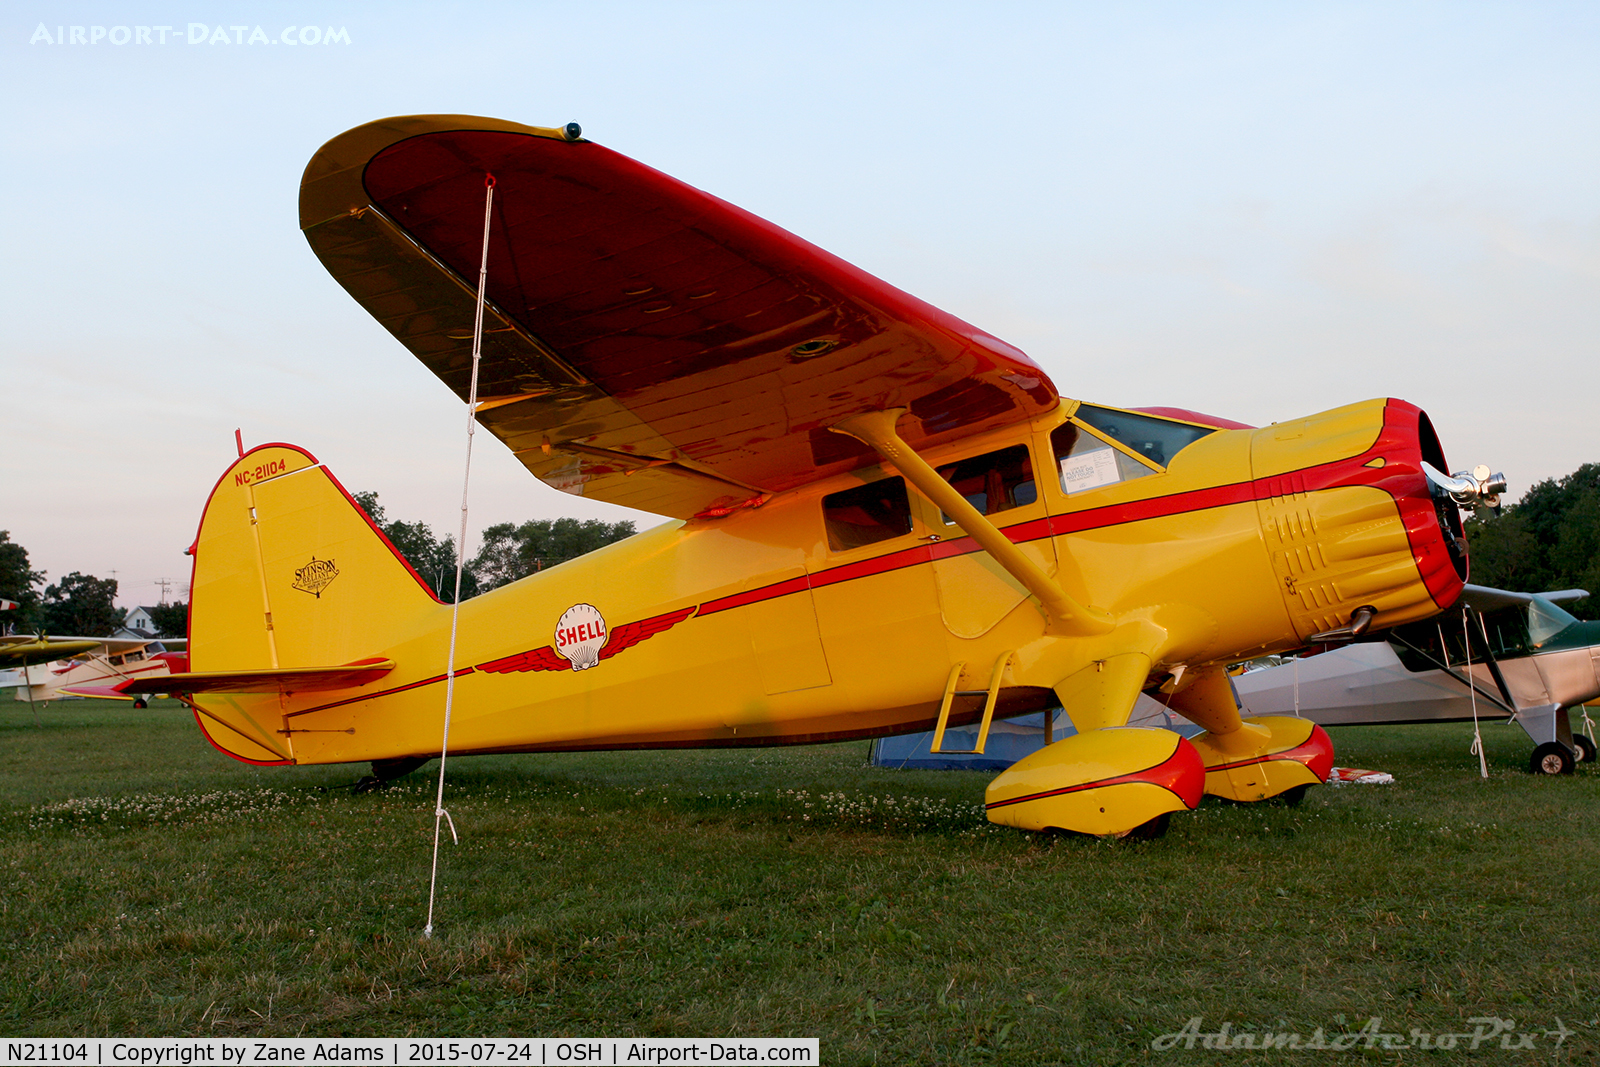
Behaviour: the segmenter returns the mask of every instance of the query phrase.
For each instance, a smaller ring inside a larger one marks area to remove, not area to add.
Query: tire
[[[1126,841],[1146,841],[1158,839],[1167,832],[1170,820],[1170,813],[1164,813],[1130,830],[1124,837]]]
[[[140,696],[133,701],[133,707],[136,709],[144,709],[148,707],[148,703],[146,699]]]
[[[1302,784],[1285,791],[1275,797],[1282,805],[1293,808],[1299,806],[1310,788],[1310,784]]]
[[[1577,751],[1578,762],[1587,763],[1595,762],[1597,757],[1597,744],[1591,736],[1579,733],[1573,735],[1575,747]]]
[[[1547,742],[1536,747],[1530,757],[1529,768],[1533,774],[1556,775],[1572,773],[1576,762],[1572,751],[1559,742]]]

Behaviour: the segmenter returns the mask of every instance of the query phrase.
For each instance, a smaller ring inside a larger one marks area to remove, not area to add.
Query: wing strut
[[[1071,636],[1089,636],[1110,633],[1116,623],[1106,611],[1082,604],[1062,590],[1060,586],[958,492],[896,434],[896,423],[906,408],[893,408],[854,415],[830,427],[832,431],[852,436],[869,445],[946,514],[989,555],[1041,602],[1050,621],[1052,631]]]

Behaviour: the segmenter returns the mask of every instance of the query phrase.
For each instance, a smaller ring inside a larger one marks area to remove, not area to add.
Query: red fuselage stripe
[[[375,699],[445,681],[444,673],[435,676],[403,685],[369,693],[298,711],[287,713],[284,718],[294,717],[363,701]],[[468,666],[455,670],[454,675],[459,677],[473,672],[475,668]]]
[[[1420,471],[1397,472],[1392,465],[1367,468],[1366,463],[1406,444],[1397,438],[1392,416],[1398,413],[1392,400],[1385,411],[1385,422],[1371,448],[1356,456],[1267,477],[1045,517],[1001,528],[1009,539],[1020,544],[1038,540],[1274,498],[1348,486],[1373,486],[1387,491],[1400,507],[1415,556],[1418,548],[1414,517],[1406,515],[1415,496],[1385,482],[1423,480]],[[706,602],[698,611],[701,616],[791,594],[981,551],[969,536],[919,545]],[[1433,574],[1423,576],[1436,601],[1449,594],[1447,587],[1436,588]]]

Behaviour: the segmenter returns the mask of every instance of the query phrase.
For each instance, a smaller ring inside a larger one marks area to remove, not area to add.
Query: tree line
[[[31,569],[27,549],[11,540],[9,531],[0,530],[0,599],[16,602],[19,607],[0,611],[0,631],[100,637],[109,635],[125,622],[126,610],[115,606],[118,581],[74,572],[49,585],[45,573]],[[631,520],[616,523],[563,518],[491,525],[483,531],[481,548],[463,567],[461,591],[464,600],[632,535],[636,530]],[[389,519],[375,492],[360,492],[354,498],[437,597],[449,603],[454,599],[456,556],[454,536],[439,537],[425,522]],[[147,608],[161,637],[182,637],[187,635],[187,603],[181,602]]]
[[[601,521],[561,518],[491,525],[482,531],[479,551],[464,563],[461,584],[463,601],[635,534],[633,522],[606,523]],[[353,497],[440,600],[454,602],[456,548],[453,534],[440,537],[426,523],[389,519],[375,492],[358,492]]]
[[[1472,582],[1525,593],[1580,588],[1597,595],[1563,605],[1581,618],[1594,618],[1600,593],[1600,463],[1588,463],[1561,479],[1547,479],[1531,487],[1517,503],[1505,506],[1499,515],[1477,514],[1465,524],[1470,552]]]

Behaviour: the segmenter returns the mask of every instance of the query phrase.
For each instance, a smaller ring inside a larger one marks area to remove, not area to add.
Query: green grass
[[[819,1036],[826,1063],[1256,1062],[1262,1053],[1150,1052],[1150,1040],[1195,1016],[1249,1030],[1354,1029],[1376,1014],[1387,1030],[1470,1031],[1469,1018],[1493,1014],[1541,1031],[1559,1019],[1577,1031],[1553,1062],[1594,1059],[1597,1043],[1600,770],[1589,764],[1565,779],[1534,778],[1523,769],[1531,746],[1516,728],[1486,725],[1491,777],[1480,781],[1467,726],[1347,728],[1333,732],[1341,763],[1392,771],[1397,785],[1315,789],[1299,808],[1206,803],[1149,844],[1029,835],[989,826],[980,813],[987,773],[891,771],[864,766],[866,744],[717,752],[653,752],[470,758],[452,762],[446,800],[463,838],[444,845],[436,938],[423,942],[435,778],[420,772],[380,795],[354,796],[344,789],[364,768],[250,768],[216,754],[181,707],[80,702],[50,705],[36,730],[25,704],[0,703],[0,1031],[15,1035],[232,1035]],[[1327,1062],[1358,1054],[1275,1052],[1273,1062]],[[1429,1055],[1429,1062],[1496,1062],[1487,1050]]]

